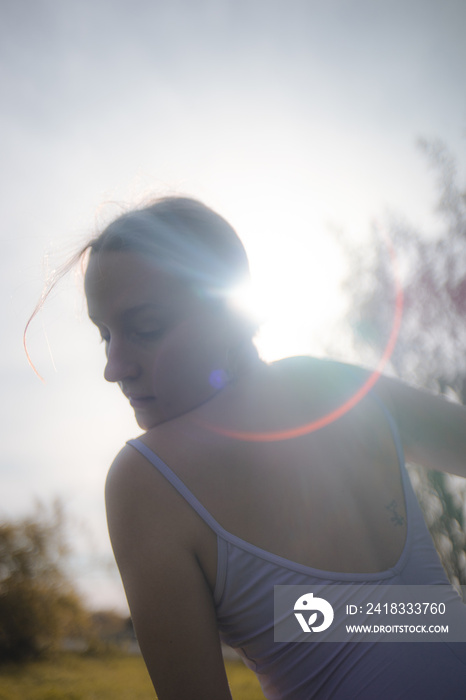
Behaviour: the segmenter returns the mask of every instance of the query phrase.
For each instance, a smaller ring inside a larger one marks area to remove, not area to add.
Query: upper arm
[[[195,553],[189,534],[183,523],[183,509],[181,509],[181,527],[177,527],[178,502],[168,483],[162,487],[153,470],[143,457],[127,446],[116,459],[109,473],[106,488],[107,517],[112,544],[125,589],[139,643],[150,675],[160,700],[231,700],[224,667],[211,592]]]
[[[466,477],[466,407],[435,394],[412,387],[398,380],[385,377],[381,377],[375,389],[391,410],[397,423],[407,460],[411,462],[427,468],[450,473]]]
[[[417,464],[426,468],[450,473],[466,477],[466,407],[435,394],[411,386],[397,379],[381,375],[378,379],[373,390],[385,404],[395,419],[400,435],[407,461]],[[370,376],[369,370],[342,363],[329,362],[328,369],[330,380],[346,398],[363,386]]]

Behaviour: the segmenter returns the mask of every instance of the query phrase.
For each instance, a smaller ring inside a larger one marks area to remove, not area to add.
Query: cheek
[[[221,362],[222,351],[215,339],[214,334],[211,328],[191,328],[186,324],[173,330],[162,344],[152,364],[152,378],[156,395],[167,400],[175,401],[183,397],[194,400],[198,397],[201,398],[212,390],[211,379],[212,372],[223,369],[225,362]]]

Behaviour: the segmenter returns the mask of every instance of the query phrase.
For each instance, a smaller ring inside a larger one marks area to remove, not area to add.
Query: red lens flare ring
[[[385,241],[391,261],[395,291],[395,306],[393,320],[389,338],[377,366],[364,383],[350,398],[338,407],[322,417],[311,422],[294,428],[279,431],[259,432],[236,431],[217,427],[209,426],[215,432],[244,441],[257,442],[264,442],[281,441],[296,438],[318,430],[332,423],[348,412],[364,398],[377,382],[394,349],[398,336],[401,324],[404,300],[402,287],[399,275],[397,260],[392,242],[386,230],[384,234]]]

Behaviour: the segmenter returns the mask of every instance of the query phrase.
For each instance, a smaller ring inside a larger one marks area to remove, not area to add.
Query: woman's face
[[[98,328],[105,344],[107,359],[104,376],[107,381],[118,383],[134,410],[137,422],[145,430],[194,408],[209,398],[218,390],[219,378],[223,376],[230,339],[225,319],[190,291],[184,284],[158,266],[155,260],[137,253],[109,251],[91,254],[85,280],[85,286],[90,318]]]

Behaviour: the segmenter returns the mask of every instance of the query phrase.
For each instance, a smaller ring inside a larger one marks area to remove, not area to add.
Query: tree
[[[0,660],[12,660],[19,661],[38,656],[58,647],[63,638],[85,632],[88,624],[88,616],[79,598],[65,572],[64,564],[68,550],[65,539],[63,506],[57,501],[49,510],[39,505],[33,515],[14,522],[0,523]]]
[[[419,145],[436,173],[439,195],[436,210],[439,229],[435,235],[427,236],[401,218],[392,215],[386,224],[391,243],[396,251],[397,265],[404,292],[403,320],[397,344],[390,359],[389,370],[409,383],[437,391],[466,405],[466,193],[458,184],[458,176],[454,159],[442,143],[422,140]],[[381,355],[392,325],[395,305],[394,274],[393,266],[384,241],[380,225],[373,224],[370,248],[376,253],[368,258],[367,249],[351,247],[342,235],[337,236],[350,264],[346,287],[352,300],[352,310],[350,320],[356,356],[359,361],[372,362]],[[464,481],[440,472],[425,472],[410,466],[410,473],[427,522],[450,580],[457,586],[466,583],[466,566],[463,506],[465,493]]]

